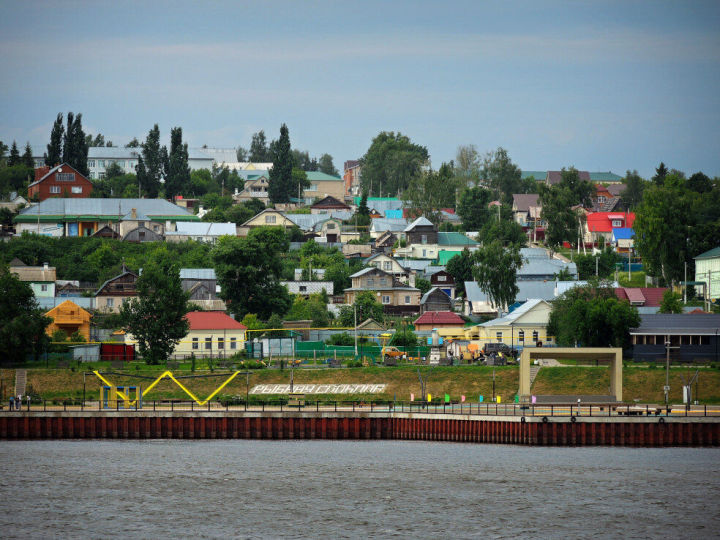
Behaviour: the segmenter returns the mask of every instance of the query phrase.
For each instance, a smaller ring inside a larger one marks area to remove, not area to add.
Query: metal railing
[[[201,405],[191,400],[143,400],[141,405],[131,401],[127,404],[121,399],[103,402],[95,400],[54,399],[28,402],[24,401],[19,409],[10,410],[7,404],[0,406],[0,413],[60,411],[99,411],[111,412],[162,411],[235,412],[242,411],[257,412],[314,411],[335,412],[406,413],[484,416],[532,417],[568,417],[572,419],[584,417],[720,417],[720,405],[673,405],[669,406],[616,403],[594,404],[561,403],[553,404],[489,403],[465,403],[409,401],[312,400],[303,399],[293,400],[270,400],[258,402],[249,402],[242,400],[220,400],[207,402]]]

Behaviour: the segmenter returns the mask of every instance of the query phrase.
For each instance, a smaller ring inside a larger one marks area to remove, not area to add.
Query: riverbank
[[[493,378],[496,395],[502,396],[503,402],[511,401],[518,389],[518,369],[515,365],[494,368],[486,366],[422,367],[403,366],[390,368],[374,367],[332,369],[328,368],[295,369],[293,374],[294,384],[386,384],[383,392],[374,394],[318,395],[317,398],[332,399],[396,400],[409,401],[411,395],[420,396],[419,371],[426,384],[426,391],[434,396],[449,395],[452,401],[460,401],[463,394],[468,402],[477,402],[481,394],[486,402],[493,396]],[[544,367],[539,371],[532,388],[533,393],[539,395],[608,394],[609,372],[606,367],[566,367]],[[83,398],[83,388],[87,399],[98,399],[101,382],[93,375],[84,375],[82,371],[67,369],[37,369],[27,369],[28,392],[43,399]],[[665,372],[662,368],[626,367],[622,373],[625,401],[643,403],[660,403],[664,401]],[[704,368],[700,370],[697,387],[693,386],[694,397],[701,403],[720,403],[720,370]],[[201,399],[211,394],[231,373],[227,371],[197,371],[193,375],[214,375],[210,377],[182,380],[183,385]],[[153,380],[136,378],[137,375],[154,378],[160,375],[165,369],[131,365],[129,369],[116,370],[124,376],[114,375],[107,377],[117,384],[132,384],[147,387]],[[289,384],[291,370],[263,369],[250,371],[249,388],[263,384]],[[687,380],[695,373],[694,369],[674,367],[670,370],[670,400],[677,403],[682,402],[683,377]],[[146,395],[146,399],[188,399],[187,395],[171,380],[163,380]],[[246,393],[246,375],[241,375],[232,380],[218,395],[222,398],[244,398]],[[14,370],[3,369],[0,373],[7,396],[14,384]],[[275,399],[279,396],[250,394],[251,399],[256,401]]]

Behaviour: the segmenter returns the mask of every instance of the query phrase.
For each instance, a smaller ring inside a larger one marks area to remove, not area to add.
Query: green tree
[[[6,165],[5,155],[8,150],[8,146],[1,141],[0,142],[0,166]]]
[[[713,187],[712,182],[708,176],[701,172],[697,172],[688,179],[686,184],[687,188],[698,193],[708,193],[712,191]]]
[[[242,318],[241,324],[245,325],[249,330],[260,330],[265,328],[265,326],[259,319],[256,314],[248,313]]]
[[[356,298],[355,302],[350,306],[342,306],[338,319],[341,326],[346,327],[354,327],[355,315],[355,308],[357,311],[357,323],[359,324],[369,318],[379,322],[384,322],[384,316],[383,307],[381,303],[377,302],[375,295],[372,291],[362,291]]]
[[[640,317],[636,308],[625,301],[619,301],[611,287],[595,283],[584,287],[573,287],[554,301],[547,329],[548,335],[554,335],[559,346],[610,347],[623,347],[629,345],[629,330],[640,325]]]
[[[82,126],[82,114],[75,115],[71,112],[67,112],[67,126],[64,133],[63,142],[63,146],[62,161],[69,164],[86,177],[90,174],[87,164],[88,146]]]
[[[237,316],[241,317],[248,313],[255,313],[266,320],[273,312],[283,315],[290,309],[291,300],[286,288],[280,284],[282,265],[281,257],[288,251],[289,243],[283,229],[279,227],[262,227],[251,230],[246,238],[226,236],[221,238],[211,252],[211,256],[216,272],[218,283],[221,287],[223,299],[228,302],[228,309]]]
[[[45,165],[52,167],[61,163],[62,157],[62,145],[64,134],[63,117],[63,113],[58,113],[50,135],[50,142],[47,146],[47,152],[45,156]]]
[[[656,185],[663,185],[665,178],[669,173],[669,172],[665,164],[662,161],[656,169],[656,174],[652,178],[652,182]]]
[[[238,162],[247,162],[249,157],[249,153],[247,149],[243,148],[242,146],[238,146],[236,150],[236,157]]]
[[[121,316],[128,331],[137,340],[140,353],[147,363],[155,365],[166,361],[182,338],[188,334],[189,324],[185,316],[189,310],[188,300],[189,296],[182,288],[180,278],[179,267],[165,247],[155,252],[137,281],[138,298],[124,303],[121,310]]]
[[[11,191],[15,191],[22,194],[26,193],[27,186],[33,175],[33,169],[25,166],[25,165],[21,163],[16,165],[0,168],[0,191],[5,194]]]
[[[133,139],[126,144],[125,147],[128,148],[139,148],[141,145],[140,141],[135,137],[133,137]]]
[[[580,225],[578,209],[580,206],[589,207],[591,203],[591,195],[594,189],[592,183],[580,179],[578,171],[574,168],[567,169],[563,168],[560,183],[549,187],[544,184],[539,184],[539,197],[542,204],[542,218],[547,224],[545,239],[547,245],[554,247],[560,245],[565,241],[572,243],[580,236]]]
[[[373,139],[369,148],[360,161],[362,165],[361,180],[362,188],[372,196],[383,194],[387,196],[400,195],[409,185],[411,180],[419,175],[423,166],[428,162],[429,155],[426,147],[412,143],[409,138],[400,133],[388,132],[382,132]]]
[[[289,131],[286,125],[282,124],[280,131],[280,137],[276,146],[276,151],[273,156],[273,165],[269,172],[268,187],[268,193],[270,201],[274,203],[287,203],[292,195],[291,190],[293,183],[293,162],[289,135]]]
[[[513,194],[522,192],[524,185],[521,170],[513,163],[505,149],[499,147],[496,151],[490,152],[485,156],[481,174],[483,179],[487,181],[490,187],[496,191],[498,198],[501,198],[504,204],[512,206]]]
[[[420,290],[420,291],[423,295],[428,292],[431,288],[432,286],[429,280],[427,280],[423,278],[418,277],[415,281],[415,287]]]
[[[311,183],[308,179],[307,175],[305,171],[297,168],[292,168],[292,177],[290,189],[289,193],[289,197],[296,197],[301,198],[304,190],[310,187]]]
[[[405,326],[394,333],[388,345],[399,347],[414,347],[418,345],[418,337],[409,327]]]
[[[467,187],[471,187],[477,184],[480,180],[481,162],[479,154],[475,145],[470,144],[459,146],[456,153],[455,165],[456,173],[460,179],[462,179]]]
[[[580,280],[587,280],[596,275],[596,267],[597,269],[597,277],[602,278],[609,278],[613,276],[615,270],[616,264],[619,260],[618,254],[610,247],[606,247],[601,253],[596,255],[588,254],[578,254],[573,257],[576,264]]]
[[[329,175],[337,176],[340,174],[333,163],[333,157],[329,154],[325,153],[320,156],[318,163],[318,169],[319,171]]]
[[[403,201],[413,209],[416,214],[424,216],[435,224],[439,224],[442,218],[441,209],[455,206],[457,183],[450,165],[443,163],[438,172],[432,171],[422,172],[410,180],[409,184],[402,194]]]
[[[158,125],[156,124],[149,132],[145,141],[142,145],[142,156],[139,157],[136,169],[137,177],[140,187],[144,195],[150,198],[157,198],[161,187],[161,182],[163,171],[163,160],[162,151],[160,145],[160,133]]]
[[[464,248],[460,254],[456,255],[449,260],[446,266],[446,271],[453,276],[455,283],[456,290],[458,295],[465,295],[465,281],[473,281],[474,277],[473,274],[474,262],[473,257],[468,248]]]
[[[35,165],[32,153],[32,149],[28,141],[26,144],[25,150],[22,157],[22,164],[29,168],[34,169]]]
[[[500,219],[492,218],[487,221],[481,230],[478,237],[480,241],[484,244],[497,240],[504,246],[513,244],[519,247],[525,246],[527,242],[527,237],[521,225],[511,219],[500,216]]]
[[[38,352],[39,347],[48,341],[44,333],[51,320],[43,315],[42,311],[39,309],[30,285],[20,280],[5,269],[0,269],[0,349],[3,353],[0,357],[0,364],[11,364],[24,362],[27,355],[34,351]]]
[[[630,171],[628,170],[623,181],[626,186],[621,195],[622,200],[625,206],[629,209],[635,209],[640,203],[642,199],[643,193],[647,183],[644,179],[642,179],[636,170]]]
[[[480,231],[483,227],[491,218],[491,212],[488,206],[493,199],[492,192],[487,189],[480,187],[472,187],[464,189],[460,196],[457,211],[458,215],[461,217],[464,228],[469,231]]]
[[[683,312],[682,298],[680,294],[673,292],[670,288],[663,293],[662,300],[659,309],[659,313],[671,314],[669,313],[679,314]]]
[[[17,144],[15,140],[13,140],[8,161],[8,166],[11,167],[21,164],[21,159]]]
[[[264,131],[260,130],[259,132],[253,134],[249,152],[249,161],[255,163],[265,163],[273,160],[268,147],[266,137]]]
[[[519,290],[516,283],[517,272],[523,262],[518,246],[512,244],[506,248],[500,241],[496,240],[484,245],[473,254],[474,263],[473,275],[481,290],[486,293],[490,301],[499,311],[505,309],[513,303]]]
[[[176,127],[171,129],[171,147],[169,157],[168,173],[165,184],[165,196],[172,200],[175,196],[185,192],[190,183],[190,168],[188,164],[189,157],[187,144],[182,142],[182,127]]]

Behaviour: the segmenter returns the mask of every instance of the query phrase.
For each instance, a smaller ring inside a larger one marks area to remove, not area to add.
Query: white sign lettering
[[[387,384],[295,384],[293,390],[294,393],[310,394],[351,394],[374,393],[381,393],[385,391]],[[250,394],[290,394],[290,384],[261,384],[255,386],[250,390]]]

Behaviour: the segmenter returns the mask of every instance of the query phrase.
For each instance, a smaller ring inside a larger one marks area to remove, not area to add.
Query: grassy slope
[[[418,396],[420,391],[417,369],[409,367],[388,368],[369,367],[365,368],[339,369],[295,370],[295,384],[312,383],[384,383],[388,384],[385,394],[370,396],[337,396],[338,399],[366,399],[370,398],[408,400],[411,392]],[[464,394],[469,401],[476,401],[478,395],[492,396],[492,368],[480,366],[421,368],[422,375],[427,378],[427,389],[434,397],[449,393],[454,401]],[[533,394],[608,394],[609,374],[607,368],[583,367],[564,367],[560,368],[543,368],[539,373],[533,387]],[[82,395],[83,373],[68,370],[28,369],[28,383],[44,398],[78,397]],[[663,402],[664,370],[634,367],[624,369],[624,396],[626,401]],[[702,369],[699,380],[699,395],[701,402],[720,403],[720,370]],[[518,389],[518,369],[514,367],[500,367],[495,369],[496,393],[503,396],[503,401],[510,401]],[[256,370],[250,378],[250,387],[257,384],[290,383],[290,370]],[[222,377],[181,381],[202,400],[222,383],[228,374],[223,372]],[[170,381],[162,381],[147,395],[147,399],[175,398],[186,399],[184,393]],[[670,375],[671,401],[681,402],[682,374],[687,379],[693,373],[687,368],[673,368]],[[222,392],[223,396],[245,396],[245,375],[239,375]],[[87,398],[96,398],[100,383],[92,374],[86,377]],[[0,375],[11,388],[15,377],[12,370],[3,370]],[[140,384],[145,387],[151,382],[128,378],[123,380],[126,384]],[[143,374],[161,374],[161,369],[154,372],[143,370]],[[120,377],[113,377],[113,381],[122,384]]]

